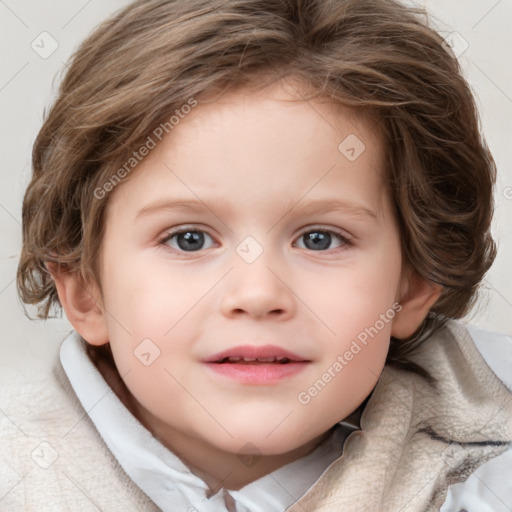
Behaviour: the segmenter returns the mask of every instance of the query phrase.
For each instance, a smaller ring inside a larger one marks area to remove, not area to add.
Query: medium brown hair
[[[97,258],[104,230],[105,209],[109,198],[98,200],[93,192],[110,180],[155,129],[191,99],[244,86],[262,87],[263,77],[296,77],[315,96],[357,108],[377,118],[387,146],[386,178],[400,229],[404,259],[425,279],[442,286],[443,292],[419,330],[408,340],[392,340],[387,362],[411,369],[405,357],[447,318],[461,318],[471,309],[478,286],[496,255],[490,232],[495,164],[480,134],[474,99],[455,58],[445,50],[441,36],[429,28],[424,13],[390,0],[142,0],[133,3],[99,26],[80,46],[73,57],[33,148],[33,175],[23,202],[23,245],[17,276],[18,291],[23,302],[39,305],[39,316],[46,319],[59,303],[56,288],[45,264],[52,261],[86,279],[93,276],[99,284]]]

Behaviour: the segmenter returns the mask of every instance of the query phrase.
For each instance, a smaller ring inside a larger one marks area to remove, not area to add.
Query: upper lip
[[[214,354],[206,358],[203,362],[212,363],[216,363],[230,357],[237,357],[251,359],[257,359],[270,358],[283,359],[285,358],[291,361],[299,361],[306,362],[310,360],[278,346],[272,345],[257,346],[251,345],[239,345]]]

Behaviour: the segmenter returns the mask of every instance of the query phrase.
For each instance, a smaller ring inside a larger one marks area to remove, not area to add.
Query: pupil
[[[305,235],[305,246],[310,249],[315,249],[320,250],[327,249],[331,242],[331,234],[324,232],[313,232]]]
[[[177,242],[180,249],[185,250],[195,251],[200,249],[204,242],[204,234],[199,232],[185,232],[177,235]]]

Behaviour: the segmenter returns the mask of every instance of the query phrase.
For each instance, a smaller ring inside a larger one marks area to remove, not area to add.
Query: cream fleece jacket
[[[293,512],[318,511],[420,512],[439,510],[446,500],[448,485],[466,482],[478,467],[504,453],[512,444],[512,394],[489,367],[463,325],[451,320],[443,329],[429,339],[411,358],[430,371],[439,383],[433,388],[420,376],[386,366],[361,417],[361,428],[348,436],[343,447],[343,455],[329,466],[320,478],[288,511]],[[0,393],[0,512],[123,511],[158,512],[158,508],[129,478],[105,444],[79,402],[58,360],[53,375],[29,381],[15,380],[3,384]]]

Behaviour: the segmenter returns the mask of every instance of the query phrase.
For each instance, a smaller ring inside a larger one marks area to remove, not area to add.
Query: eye
[[[302,247],[299,243],[297,247],[309,249],[315,251],[325,251],[329,249],[343,248],[345,246],[351,244],[348,238],[340,233],[332,230],[322,229],[312,229],[299,236],[298,241],[303,243]],[[331,248],[331,243],[338,241],[337,245]]]
[[[204,231],[188,228],[182,229],[167,233],[164,238],[159,241],[159,245],[166,245],[179,252],[194,252],[210,247],[205,247],[205,240],[209,239],[213,242],[213,238]]]

